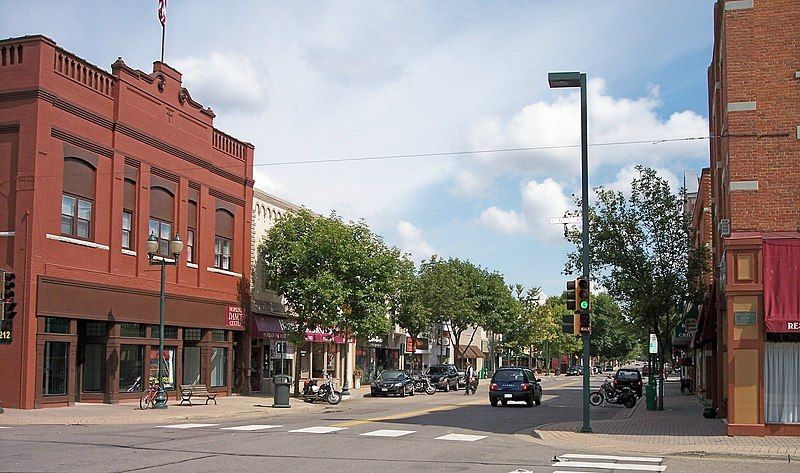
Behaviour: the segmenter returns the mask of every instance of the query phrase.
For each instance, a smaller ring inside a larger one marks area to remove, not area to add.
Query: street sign
[[[285,353],[286,351],[286,342],[277,342],[275,347],[276,351],[276,353],[281,354]]]
[[[549,224],[575,224],[582,223],[582,216],[575,216],[573,217],[553,217],[549,218]]]
[[[657,354],[658,352],[658,342],[656,334],[650,334],[649,349],[649,353],[652,354]]]

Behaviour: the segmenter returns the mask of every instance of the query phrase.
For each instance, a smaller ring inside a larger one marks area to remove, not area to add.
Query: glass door
[[[194,346],[185,346],[183,350],[183,369],[182,384],[187,385],[200,384],[201,360],[201,351],[200,347]]]

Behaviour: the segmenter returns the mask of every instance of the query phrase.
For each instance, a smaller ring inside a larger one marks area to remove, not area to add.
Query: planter
[[[708,406],[710,407],[705,407],[703,413],[703,417],[709,419],[714,419],[717,417],[717,413],[715,408]]]

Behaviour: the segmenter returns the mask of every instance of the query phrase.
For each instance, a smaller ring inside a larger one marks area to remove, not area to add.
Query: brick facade
[[[800,165],[800,37],[797,33],[800,28],[800,0],[718,0],[715,6],[715,26],[713,59],[708,71],[709,121],[711,140],[711,186],[714,280],[715,284],[717,344],[715,355],[721,372],[717,384],[722,390],[715,398],[717,406],[727,404],[728,433],[732,435],[800,435],[798,424],[768,423],[765,418],[764,346],[770,337],[764,330],[764,298],[762,244],[767,239],[800,237],[800,202],[797,191]],[[738,325],[734,315],[756,313],[756,324]]]
[[[227,306],[237,306],[237,281],[250,272],[253,145],[236,140],[213,127],[214,112],[195,101],[181,83],[181,74],[164,63],[154,62],[152,74],[130,68],[119,58],[107,72],[64,50],[47,37],[33,36],[0,41],[0,236],[0,265],[17,273],[18,316],[13,321],[13,344],[0,346],[0,399],[4,406],[28,408],[85,401],[114,402],[139,396],[121,389],[121,365],[147,378],[147,366],[157,334],[148,327],[158,323],[159,267],[149,265],[145,244],[158,211],[170,234],[178,233],[187,244],[191,224],[194,228],[194,255],[190,263],[186,247],[176,266],[166,267],[166,325],[177,329],[177,336],[169,341],[175,383],[182,384],[182,365],[190,350],[199,357],[199,382],[210,385],[214,375],[220,392],[231,392],[234,339],[242,328],[228,323]],[[90,393],[82,391],[83,367],[88,355],[105,370]],[[80,211],[81,197],[70,198],[68,189],[82,187],[91,193],[89,214]],[[214,250],[222,232],[230,243],[230,263]],[[64,382],[56,394],[48,395],[43,384]],[[145,354],[143,360],[127,358],[138,346]],[[45,365],[48,359],[65,359],[66,367]],[[49,323],[54,318],[69,325],[54,331]],[[147,327],[142,337],[130,336],[136,325]],[[53,378],[52,369],[66,369],[66,379]],[[132,220],[123,236],[123,208]],[[77,216],[71,216],[69,202],[76,202]],[[83,352],[89,343],[97,353]],[[73,170],[86,169],[88,178]]]

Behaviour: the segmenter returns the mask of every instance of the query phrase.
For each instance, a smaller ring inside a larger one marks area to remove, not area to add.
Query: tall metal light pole
[[[160,265],[160,290],[159,323],[158,382],[158,387],[153,408],[160,409],[167,409],[167,398],[164,388],[163,376],[164,360],[164,323],[166,294],[165,289],[165,266],[170,265],[177,265],[184,245],[177,233],[173,239],[169,241],[169,251],[173,256],[172,261],[166,258],[158,255],[159,249],[159,239],[152,233],[146,242],[149,265]]]
[[[583,276],[586,281],[590,281],[589,234],[589,222],[588,199],[589,194],[588,177],[588,143],[587,120],[587,77],[585,73],[573,72],[556,72],[548,74],[548,81],[551,88],[580,88],[581,104],[581,160],[582,192],[581,196],[582,206],[582,262]],[[589,357],[590,337],[589,333],[582,334],[583,344],[583,421],[581,432],[591,432],[590,419],[589,390],[590,392]]]

